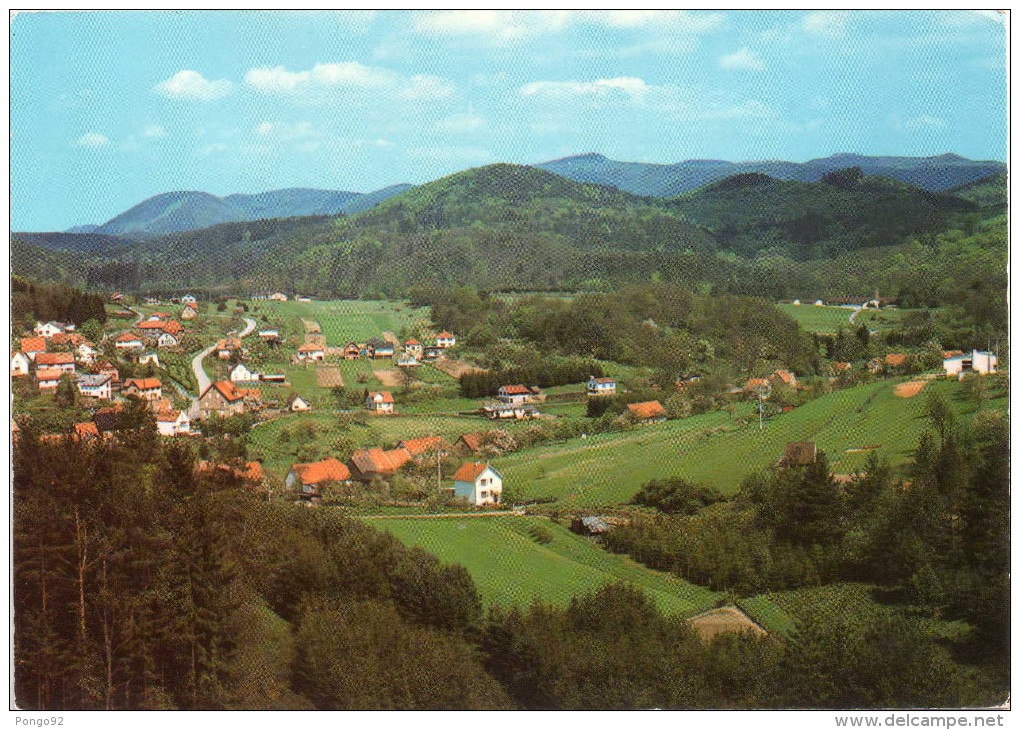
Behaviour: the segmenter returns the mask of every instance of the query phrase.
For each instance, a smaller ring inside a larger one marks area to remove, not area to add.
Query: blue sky
[[[60,230],[76,224],[100,223],[152,195],[173,190],[202,190],[221,195],[293,186],[368,191],[399,182],[420,183],[469,167],[498,162],[532,163],[595,150],[615,159],[668,163],[693,158],[740,160],[774,158],[802,161],[839,152],[927,156],[951,151],[971,158],[1006,159],[1005,31],[993,13],[961,12],[508,11],[235,13],[194,11],[138,13],[42,13],[18,15],[11,24],[11,73],[13,226],[17,230]]]

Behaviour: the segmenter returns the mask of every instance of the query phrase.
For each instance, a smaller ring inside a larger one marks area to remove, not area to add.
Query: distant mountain
[[[11,235],[23,242],[49,250],[97,253],[104,253],[120,249],[131,244],[133,239],[91,232],[76,233],[72,232],[44,232],[40,233],[16,232]]]
[[[1005,170],[1005,164],[997,161],[974,161],[952,154],[926,158],[908,157],[877,157],[852,154],[839,154],[802,163],[777,160],[734,162],[718,160],[689,160],[673,164],[659,164],[615,161],[595,152],[541,163],[535,166],[574,180],[613,186],[640,195],[663,197],[674,196],[736,174],[747,173],[761,173],[780,180],[819,181],[826,173],[857,165],[868,175],[889,177],[931,191],[943,191]]]
[[[365,210],[410,188],[406,185],[396,185],[366,194],[354,192],[299,188],[283,189],[254,194],[233,194],[222,198],[201,191],[180,191],[161,194],[146,200],[92,230],[100,234],[131,237],[139,239],[206,228],[224,223],[266,219],[347,214]]]
[[[69,233],[78,234],[85,233],[91,233],[97,230],[99,226],[95,224],[87,224],[71,227],[64,232]]]

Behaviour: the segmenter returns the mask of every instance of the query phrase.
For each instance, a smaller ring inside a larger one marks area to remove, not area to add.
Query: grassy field
[[[626,558],[603,550],[585,538],[573,534],[566,528],[539,518],[489,517],[483,518],[398,519],[374,520],[368,524],[390,532],[407,544],[421,547],[446,562],[462,564],[471,575],[487,607],[496,604],[526,606],[538,599],[563,606],[573,597],[612,582],[623,581],[643,589],[664,612],[688,616],[713,607],[720,595],[644,567]],[[553,539],[546,544],[539,544],[527,531],[535,527],[544,528]]]
[[[613,505],[626,502],[643,483],[656,477],[683,476],[733,495],[747,473],[775,464],[790,441],[813,441],[828,454],[834,472],[851,472],[864,464],[869,452],[845,453],[846,449],[882,444],[879,454],[897,465],[908,458],[925,424],[923,417],[924,395],[904,400],[893,394],[896,381],[883,381],[833,393],[768,421],[760,432],[755,421],[740,428],[735,415],[719,412],[648,426],[630,432],[598,435],[540,447],[494,460],[494,465],[503,474],[508,498],[554,497],[567,506]],[[961,384],[942,380],[926,387],[943,391],[958,414],[968,418],[974,411],[974,405],[964,397]],[[985,407],[1005,407],[1005,398],[999,398]]]
[[[839,328],[848,329],[852,327],[848,319],[854,311],[845,307],[815,306],[810,303],[797,305],[782,303],[777,305],[780,310],[793,318],[807,332],[823,334],[835,334]]]
[[[908,314],[926,310],[908,309],[892,309],[874,310],[870,309],[862,312],[854,321],[867,325],[872,331],[880,331],[897,327]],[[932,309],[927,311],[935,312],[939,310]]]
[[[401,328],[409,325],[417,319],[428,318],[427,310],[412,308],[409,304],[401,302],[338,300],[337,301],[287,302],[259,302],[257,307],[280,315],[308,319],[319,323],[328,345],[341,346],[352,340],[362,342],[374,337],[381,337],[384,330],[399,334]]]

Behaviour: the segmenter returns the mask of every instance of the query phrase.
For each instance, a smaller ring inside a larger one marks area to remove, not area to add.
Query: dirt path
[[[698,633],[702,639],[708,641],[720,633],[749,631],[759,635],[768,635],[768,632],[751,619],[747,614],[735,606],[726,606],[708,611],[687,620]]]
[[[896,385],[894,389],[894,394],[901,398],[910,398],[919,394],[924,388],[927,383],[924,381],[911,381]]]

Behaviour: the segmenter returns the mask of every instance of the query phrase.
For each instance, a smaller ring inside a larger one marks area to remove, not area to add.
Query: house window
[[[488,499],[489,495],[489,491],[481,491],[479,494],[480,500],[484,500]]]

